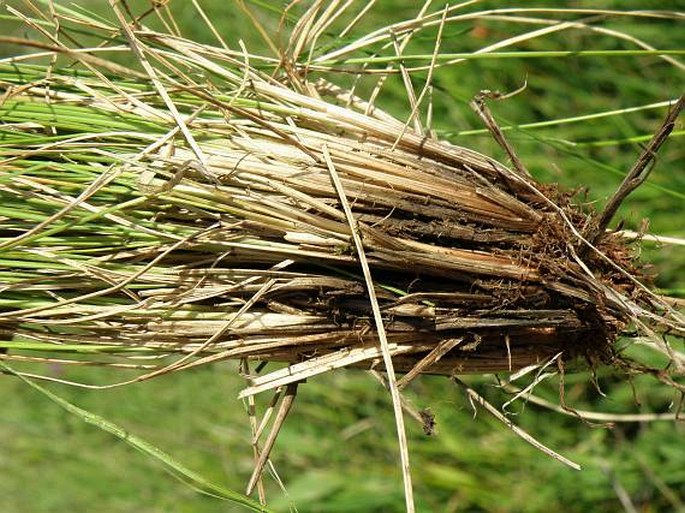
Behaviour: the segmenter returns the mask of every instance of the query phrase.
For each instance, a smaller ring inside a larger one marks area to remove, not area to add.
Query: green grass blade
[[[267,513],[271,511],[243,494],[231,490],[208,480],[199,474],[189,469],[155,446],[143,439],[126,431],[126,430],[96,414],[78,407],[31,380],[21,375],[3,362],[0,361],[0,367],[8,373],[17,377],[67,411],[85,422],[111,434],[130,445],[144,454],[160,462],[166,470],[182,482],[198,492],[217,498],[230,501],[241,505],[252,511]]]
[[[577,116],[514,125],[502,126],[499,128],[503,131],[508,131],[514,129],[526,129],[543,128],[568,124],[620,115],[647,110],[663,108],[671,105],[678,99],[674,99],[650,104],[589,114]],[[445,136],[454,137],[459,136],[489,134],[487,127],[482,129],[463,130],[456,132],[445,132]]]
[[[464,60],[523,59],[582,57],[633,57],[662,56],[666,55],[675,57],[685,55],[685,50],[679,49],[665,49],[661,50],[561,50],[539,51],[512,51],[481,53],[466,52],[458,53],[441,53],[436,56],[437,62]],[[431,62],[432,54],[402,54],[404,55],[371,56],[324,60],[315,62],[316,65],[326,66],[343,65],[361,65],[372,66],[403,62],[410,63],[414,62],[425,63]]]

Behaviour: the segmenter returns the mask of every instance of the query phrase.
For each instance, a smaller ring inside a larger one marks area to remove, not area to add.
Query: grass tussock
[[[242,396],[297,383],[337,367],[388,369],[391,390],[399,390],[420,374],[489,373],[580,362],[651,373],[677,387],[671,376],[685,373],[685,359],[664,341],[663,334],[685,337],[685,321],[672,302],[654,292],[637,254],[636,243],[607,228],[614,212],[588,210],[573,194],[533,179],[488,114],[485,95],[474,104],[495,137],[508,150],[512,166],[438,138],[416,115],[427,92],[407,88],[414,111],[406,123],[330,80],[331,72],[350,75],[427,71],[456,60],[474,56],[439,53],[440,33],[459,13],[446,9],[332,48],[318,45],[338,16],[317,6],[304,11],[292,28],[289,43],[272,56],[255,55],[243,46],[202,44],[180,37],[167,17],[169,32],[153,31],[114,6],[115,23],[65,9],[54,14],[63,24],[55,37],[50,23],[12,12],[40,36],[29,40],[1,37],[0,42],[23,45],[31,51],[0,62],[0,338],[5,360],[27,363],[54,362],[135,370],[115,379],[117,385],[226,359],[248,362],[287,362],[288,368],[251,376]],[[361,50],[391,47],[427,27],[437,30],[435,51],[412,69],[390,59],[353,57]],[[616,347],[618,337],[636,332],[671,362],[664,372],[622,358]],[[644,179],[656,143],[635,168],[634,179]],[[102,43],[82,49],[71,35],[85,33]],[[617,203],[634,187],[627,181]],[[664,139],[674,119],[659,132]],[[672,53],[658,54],[672,62]]]

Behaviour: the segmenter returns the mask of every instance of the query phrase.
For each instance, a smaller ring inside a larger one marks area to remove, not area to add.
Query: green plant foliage
[[[233,364],[221,364],[107,391],[50,386],[49,390],[83,409],[71,410],[83,418],[70,416],[16,378],[1,377],[3,404],[0,420],[0,490],[3,511],[44,513],[64,511],[177,512],[244,511],[181,485],[153,463],[152,449],[144,456],[83,422],[86,410],[111,434],[115,425],[150,442],[211,481],[231,490],[243,490],[253,463],[247,414],[236,397],[243,385]],[[520,401],[511,406],[516,422],[548,446],[582,465],[578,473],[531,448],[481,409],[476,415],[464,393],[446,378],[425,377],[408,387],[406,396],[418,409],[430,408],[437,422],[437,433],[428,437],[418,422],[408,426],[418,511],[519,512],[591,512],[640,511],[646,513],[685,512],[685,424],[681,421],[642,422],[600,427]],[[559,182],[569,189],[589,187],[587,201],[600,207],[628,170],[665,113],[665,103],[681,94],[684,71],[650,53],[634,55],[635,44],[586,30],[569,30],[530,40],[501,51],[539,51],[539,57],[471,59],[440,69],[433,79],[433,128],[444,138],[505,160],[467,104],[482,89],[510,92],[526,84],[525,91],[492,107],[524,163],[540,182]],[[270,509],[287,512],[294,504],[301,512],[400,511],[404,506],[390,400],[386,391],[368,375],[354,371],[337,371],[305,383],[273,451],[273,463],[288,493],[283,493],[273,478],[266,479]],[[685,238],[685,156],[682,121],[660,155],[648,183],[637,191],[619,211],[627,227],[635,229],[648,217],[651,232]],[[565,401],[575,409],[618,413],[672,411],[683,399],[647,376],[631,381],[601,370],[595,379],[586,373],[565,376]],[[641,38],[681,62],[685,39],[682,20],[589,14],[570,16]],[[465,54],[536,27],[503,18],[465,20],[445,28],[441,53]],[[266,45],[237,4],[206,0],[200,2],[222,36],[233,45],[241,38],[249,49]],[[655,265],[657,287],[685,297],[685,260],[682,246],[645,247],[644,258]],[[382,0],[361,23],[360,32],[417,15],[414,2]],[[202,42],[216,44],[189,1],[169,5],[184,35]],[[378,105],[404,120],[410,110],[403,80],[397,75],[387,80]],[[555,2],[561,8],[678,10],[679,2]],[[158,128],[122,117],[100,119],[79,109],[68,129],[87,130],[96,122],[155,134]],[[44,367],[42,374],[73,382],[95,382],[104,370],[54,365]],[[274,34],[279,14],[271,2],[248,2],[248,10]],[[4,9],[22,2],[0,2],[0,33],[20,37],[29,31]],[[491,379],[471,377],[467,382],[497,406],[507,398]],[[18,214],[12,204],[0,205],[0,218],[41,219],[46,209],[38,202]],[[104,1],[54,3],[112,21]],[[415,36],[406,53],[431,56],[435,41],[435,31]],[[341,86],[355,86],[363,98],[374,90],[375,77],[339,76]],[[10,256],[0,266],[28,274],[46,264]],[[534,393],[558,403],[558,376],[540,384]],[[93,177],[76,157],[69,172],[83,176],[74,191],[81,191]],[[465,7],[463,13],[503,7],[504,2],[479,2]],[[12,122],[13,100],[0,100],[3,123]],[[42,244],[60,247],[59,233],[42,232]],[[52,115],[44,105],[23,105],[37,118]],[[411,74],[415,89],[420,90],[428,75],[425,71]],[[24,133],[34,143],[47,142],[57,135]],[[320,41],[321,54],[347,40]],[[146,245],[145,234],[131,231],[132,245]],[[142,13],[150,2],[129,2],[133,12]],[[0,128],[0,144],[19,135]],[[117,197],[135,201],[135,195],[122,186]],[[294,8],[285,23],[292,28],[299,12]],[[16,48],[0,46],[0,57],[14,54]],[[122,235],[103,231],[99,243]],[[13,298],[0,292],[0,310]],[[62,169],[50,168],[45,176],[59,177]],[[581,55],[552,55],[556,51],[574,51]],[[160,28],[160,21],[150,16],[150,27]],[[83,240],[82,255],[88,255],[89,240]],[[543,7],[542,2],[529,2],[525,7]]]

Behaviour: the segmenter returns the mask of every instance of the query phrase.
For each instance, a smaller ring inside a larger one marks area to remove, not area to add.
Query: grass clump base
[[[331,82],[325,73],[359,63],[341,60],[345,53],[315,46],[330,14],[308,9],[292,30],[291,45],[281,51],[278,59],[196,42],[125,20],[121,9],[113,7],[120,24],[62,12],[74,30],[90,32],[111,47],[82,49],[66,38],[42,41],[0,39],[38,49],[41,55],[18,56],[0,63],[0,260],[0,341],[5,359],[30,365],[43,362],[113,367],[127,373],[112,382],[82,386],[115,386],[227,359],[240,360],[248,383],[241,396],[282,389],[281,420],[287,415],[299,382],[333,369],[347,367],[386,370],[390,391],[400,390],[418,375],[516,372],[580,362],[593,366],[613,365],[632,372],[649,372],[682,390],[675,377],[685,372],[685,360],[661,335],[685,336],[685,322],[670,300],[651,291],[635,246],[618,231],[606,231],[614,212],[590,212],[571,194],[532,178],[488,114],[484,95],[474,105],[514,163],[510,167],[476,151],[440,140],[414,116],[406,123]],[[616,341],[626,333],[637,333],[670,363],[656,369],[622,357]],[[262,451],[250,488],[256,485],[278,431],[276,427]],[[252,363],[279,362],[290,365],[261,375]],[[634,170],[634,179],[640,181],[660,142]],[[436,26],[435,16],[415,20],[418,26]],[[29,27],[46,35],[43,24],[24,18]],[[120,53],[129,52],[135,65],[120,65]],[[675,119],[671,119],[657,135],[665,138]],[[47,65],[25,62],[48,56]]]

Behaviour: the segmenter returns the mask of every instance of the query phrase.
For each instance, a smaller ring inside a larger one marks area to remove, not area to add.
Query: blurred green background
[[[407,396],[417,408],[430,408],[437,418],[437,434],[427,437],[419,424],[409,421],[410,450],[419,511],[547,512],[685,511],[685,425],[681,422],[632,423],[605,430],[531,405],[513,407],[516,421],[539,440],[584,466],[581,472],[572,471],[530,447],[481,410],[477,416],[462,392],[446,378],[423,377],[408,389]],[[0,392],[3,402],[0,424],[0,491],[2,512],[239,512],[236,506],[197,494],[128,446],[71,416],[14,378],[1,377]],[[402,511],[403,503],[392,412],[388,394],[369,375],[354,371],[338,371],[315,379],[301,387],[297,401],[273,451],[273,460],[288,493],[280,491],[272,478],[267,479],[271,507],[282,512],[294,504],[301,512]],[[525,92],[491,106],[501,125],[517,125],[635,107],[675,98],[683,91],[684,71],[654,56],[644,57],[571,57],[538,59],[472,60],[438,70],[433,83],[433,129],[453,142],[505,159],[467,104],[481,89],[513,91],[527,81]],[[243,383],[230,362],[105,392],[54,386],[50,388],[79,406],[95,412],[155,444],[190,467],[238,491],[244,487],[252,469],[249,426],[243,405],[235,398]],[[537,129],[513,129],[508,134],[524,162],[539,180],[559,182],[570,189],[589,187],[587,200],[600,206],[628,170],[666,111],[659,108]],[[635,193],[619,212],[628,227],[636,228],[647,217],[653,233],[685,237],[685,156],[682,121],[661,153],[649,182]],[[576,408],[613,412],[666,411],[679,397],[647,377],[633,380],[604,371],[596,377],[604,398],[584,372],[567,377],[567,402]],[[446,27],[441,52],[467,52],[540,26],[508,21],[469,19]],[[672,19],[586,15],[595,25],[625,32],[663,49],[685,49],[685,27]],[[264,51],[264,43],[236,2],[199,0],[229,45],[236,47],[240,37],[253,52]],[[512,50],[635,49],[633,43],[586,30],[569,30],[513,46]],[[647,246],[643,254],[658,270],[657,286],[685,297],[685,251],[681,248]],[[419,8],[411,1],[380,0],[353,35],[415,16]],[[677,1],[525,2],[525,7],[677,9]],[[189,1],[172,0],[170,6],[185,37],[215,44]],[[385,85],[377,103],[404,120],[410,111],[401,79],[392,76]],[[62,379],[90,382],[108,380],[100,370],[54,367],[44,371]],[[258,1],[247,6],[274,35],[280,4]],[[471,386],[498,405],[507,399],[491,378],[466,377]],[[435,31],[415,36],[410,51],[431,53]],[[22,36],[31,32],[5,16],[0,19],[0,34]],[[109,15],[105,0],[63,2]],[[460,12],[513,6],[512,2],[477,2]],[[552,400],[558,398],[557,382],[553,378],[536,392]],[[367,77],[357,85],[361,97],[376,83]],[[150,2],[128,2],[135,13],[143,12]],[[327,77],[344,85],[354,84],[354,76]],[[27,10],[23,1],[0,2],[3,15],[9,4]],[[415,73],[412,78],[420,91],[427,74]],[[0,58],[11,54],[16,48],[0,47]],[[145,22],[159,27],[153,14]]]

